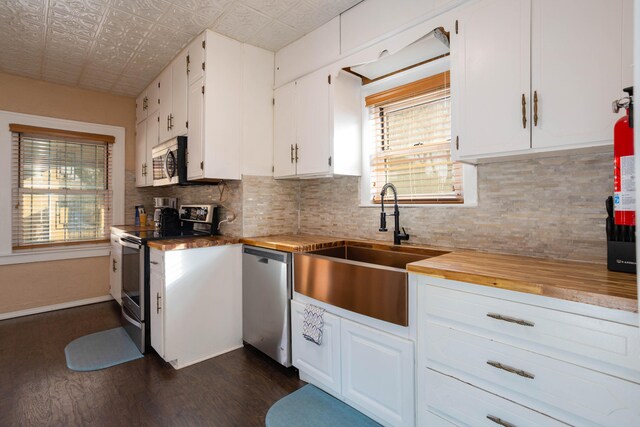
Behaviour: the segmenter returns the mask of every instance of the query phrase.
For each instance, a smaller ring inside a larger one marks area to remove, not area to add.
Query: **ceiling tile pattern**
[[[276,51],[330,20],[362,0],[0,0],[0,71],[75,86],[129,96],[138,95],[182,48],[195,36],[207,28],[240,41],[249,43],[272,51]]]

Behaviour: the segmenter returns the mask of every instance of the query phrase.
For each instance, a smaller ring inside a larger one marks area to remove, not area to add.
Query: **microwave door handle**
[[[169,174],[168,165],[168,160],[171,153],[171,149],[167,149],[167,151],[164,157],[164,159],[163,166],[166,178],[169,179],[174,178]]]

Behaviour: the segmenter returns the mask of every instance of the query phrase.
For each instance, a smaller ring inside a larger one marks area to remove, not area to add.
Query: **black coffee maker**
[[[180,220],[178,210],[174,208],[165,207],[161,208],[159,216],[158,229],[161,233],[166,233],[175,231],[179,229],[180,225]]]

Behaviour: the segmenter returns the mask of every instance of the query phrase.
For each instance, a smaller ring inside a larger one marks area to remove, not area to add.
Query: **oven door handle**
[[[142,326],[142,324],[126,314],[125,310],[123,308],[122,313],[123,317],[130,323],[137,327],[137,328],[141,328]]]
[[[122,238],[120,238],[119,241],[119,243],[123,246],[133,249],[140,250],[142,247],[142,245],[137,243],[126,240]]]

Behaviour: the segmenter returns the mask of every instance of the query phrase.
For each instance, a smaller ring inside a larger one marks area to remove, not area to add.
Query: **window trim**
[[[450,69],[450,57],[448,56],[363,86],[361,93],[362,103],[362,124],[369,123],[369,110],[365,105],[367,96],[400,86],[444,72]],[[398,203],[404,208],[421,208],[428,207],[459,208],[476,207],[478,204],[477,169],[476,165],[462,164],[464,200],[462,203],[449,203],[438,201],[417,201],[413,203]],[[375,203],[370,198],[370,157],[373,145],[370,126],[363,126],[362,139],[362,165],[360,187],[359,207],[380,208],[380,203]],[[455,93],[455,82],[451,83],[452,99]],[[452,129],[456,126],[452,116]]]
[[[112,224],[124,224],[125,188],[125,127],[61,119],[13,112],[0,109],[0,179],[8,184],[0,187],[0,265],[69,259],[102,256],[109,256],[109,243],[92,241],[71,246],[65,246],[16,250],[12,250],[12,167],[12,133],[9,129],[9,123],[20,123],[29,126],[58,129],[79,132],[114,136],[112,164],[112,184],[113,190],[112,207],[113,211]]]

